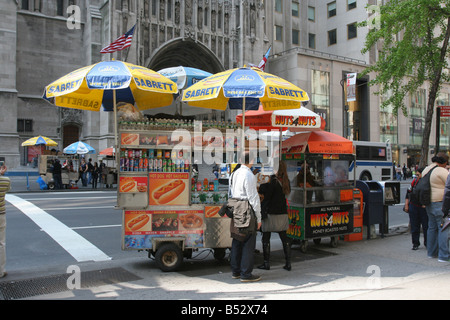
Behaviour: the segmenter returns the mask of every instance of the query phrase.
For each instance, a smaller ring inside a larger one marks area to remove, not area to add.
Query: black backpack
[[[431,190],[430,179],[432,171],[438,166],[433,167],[428,173],[421,178],[420,178],[418,182],[413,188],[410,194],[409,195],[410,202],[420,206],[425,206],[430,204],[431,202]]]

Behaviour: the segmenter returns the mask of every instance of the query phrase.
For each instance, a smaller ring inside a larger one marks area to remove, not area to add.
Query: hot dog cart
[[[222,171],[216,172],[212,163],[205,155],[213,153],[214,147],[220,146],[234,149],[235,137],[227,138],[224,130],[231,129],[230,124],[220,123],[206,123],[196,122],[196,128],[193,121],[183,120],[150,119],[144,122],[119,122],[118,187],[118,205],[123,211],[122,250],[148,250],[149,257],[153,256],[162,271],[173,271],[180,266],[184,257],[191,258],[193,253],[202,248],[212,248],[216,259],[222,259],[225,255],[225,249],[231,247],[230,226],[231,219],[219,216],[218,211],[228,198],[228,185],[218,183]],[[204,132],[212,128],[214,133],[209,136]]]
[[[331,237],[331,246],[336,247],[339,236],[353,234],[353,213],[355,204],[354,197],[355,177],[349,176],[349,167],[354,160],[353,145],[351,141],[331,133],[323,131],[315,131],[313,132],[302,132],[284,141],[282,147],[282,158],[286,163],[291,184],[291,193],[288,198],[289,206],[288,212],[289,218],[289,228],[287,232],[288,236],[300,244],[301,252],[306,252],[308,241],[312,239],[315,243],[320,243],[321,239],[327,237]]]

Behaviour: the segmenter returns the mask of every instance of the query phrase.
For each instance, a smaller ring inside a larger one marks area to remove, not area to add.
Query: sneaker
[[[3,278],[7,276],[7,272],[4,272],[3,275],[0,276],[0,278]]]
[[[444,262],[448,263],[449,261],[449,259],[438,259],[438,262]]]
[[[240,274],[238,273],[232,273],[232,279],[239,279],[240,278]]]
[[[261,277],[260,276],[252,275],[250,277],[246,278],[241,278],[241,282],[255,282],[261,280]]]

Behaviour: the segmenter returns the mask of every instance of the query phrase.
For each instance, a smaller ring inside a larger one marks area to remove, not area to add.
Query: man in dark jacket
[[[59,159],[55,159],[53,166],[53,176],[55,187],[55,189],[62,189],[62,182],[61,169],[62,167],[60,163]]]

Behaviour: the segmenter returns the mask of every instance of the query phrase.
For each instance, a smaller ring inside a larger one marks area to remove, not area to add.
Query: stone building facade
[[[258,64],[267,49],[273,47],[266,71],[287,79],[308,92],[312,99],[308,107],[327,119],[327,130],[355,140],[385,141],[389,139],[394,146],[396,160],[402,163],[414,158],[416,150],[420,146],[418,125],[423,117],[421,110],[427,87],[404,102],[418,111],[409,117],[379,109],[380,97],[373,95],[376,89],[366,85],[372,75],[357,81],[357,102],[347,104],[342,83],[347,73],[360,72],[377,58],[377,48],[362,56],[361,51],[368,28],[355,28],[355,23],[371,18],[366,9],[367,4],[377,4],[372,0],[177,0],[2,0],[0,7],[0,54],[2,65],[0,80],[0,158],[5,158],[11,169],[30,162],[30,150],[20,146],[23,141],[37,135],[44,135],[58,142],[59,151],[72,142],[82,139],[99,151],[114,144],[114,129],[113,116],[106,112],[87,112],[54,107],[42,99],[44,87],[56,79],[78,68],[108,59],[122,60],[155,70],[178,65],[195,67],[214,73],[248,64]],[[100,54],[101,49],[137,24],[132,46],[128,49],[111,54]],[[236,113],[227,111],[223,113],[183,107],[183,114],[195,114],[198,119],[233,119]],[[440,98],[440,104],[449,104],[449,90],[445,87]],[[145,113],[174,113],[174,105]],[[447,136],[441,139],[441,146],[448,145],[448,128]],[[433,142],[435,129],[431,129]]]

